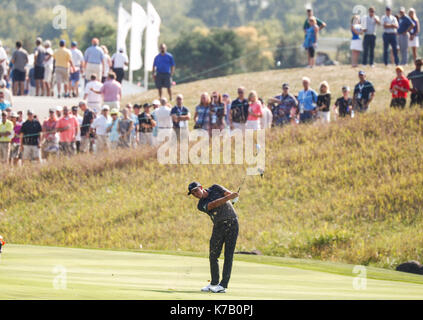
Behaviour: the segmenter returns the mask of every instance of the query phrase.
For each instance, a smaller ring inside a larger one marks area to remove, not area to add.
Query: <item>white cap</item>
[[[152,105],[156,105],[159,106],[161,104],[159,100],[157,100],[157,99],[153,101],[152,104]]]
[[[105,105],[102,107],[102,111],[106,110],[109,111],[110,109],[111,108],[107,105]]]
[[[57,106],[55,107],[56,111],[62,112],[63,110],[64,109],[60,106]]]

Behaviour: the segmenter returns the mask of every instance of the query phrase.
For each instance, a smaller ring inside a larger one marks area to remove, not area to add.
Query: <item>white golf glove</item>
[[[239,201],[239,197],[236,198],[232,200],[232,204],[234,204],[238,202]]]

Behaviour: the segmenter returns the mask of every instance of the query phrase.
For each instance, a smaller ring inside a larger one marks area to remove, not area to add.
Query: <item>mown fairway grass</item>
[[[237,250],[246,251],[257,249],[267,255],[341,262],[392,268],[408,259],[423,261],[422,209],[423,205],[423,110],[390,111],[387,107],[389,100],[387,89],[394,72],[390,68],[379,67],[368,70],[368,77],[376,86],[378,94],[372,109],[378,111],[350,120],[341,120],[328,126],[313,125],[271,130],[266,135],[266,173],[264,179],[248,177],[237,210],[240,220],[240,233]],[[28,167],[17,169],[0,169],[0,232],[9,243],[94,248],[135,249],[179,251],[207,252],[211,228],[209,218],[196,210],[196,201],[186,197],[186,186],[195,179],[207,186],[216,182],[236,191],[244,175],[246,167],[237,165],[159,165],[153,150],[137,151],[122,151],[100,156],[83,156],[55,161],[41,167]],[[249,89],[255,88],[265,98],[278,93],[281,82],[289,81],[293,91],[299,91],[302,75],[311,76],[315,88],[318,82],[325,79],[331,84],[333,96],[344,83],[353,86],[357,81],[357,71],[344,66],[318,68],[311,70],[287,70],[234,76],[220,79],[202,81],[177,87],[175,91],[184,93],[191,108],[201,92],[214,89],[233,93],[241,83]],[[155,91],[132,100],[134,102],[155,97]]]
[[[226,294],[201,293],[200,288],[207,283],[209,277],[208,262],[207,258],[172,255],[101,250],[90,250],[48,247],[8,245],[0,263],[0,299],[146,299],[151,300],[160,299],[173,300],[182,299],[186,300],[217,299],[336,299],[421,299],[423,294],[423,282],[420,277],[396,272],[388,272],[383,269],[371,268],[363,290],[356,290],[353,285],[355,274],[351,273],[353,266],[341,266],[345,270],[343,275],[295,268],[283,259],[265,257],[248,257],[252,262],[235,261],[230,288]],[[370,277],[381,277],[390,280],[376,280]],[[256,263],[265,258],[269,264]],[[360,279],[357,284],[364,285]],[[330,273],[332,268],[327,266]],[[311,268],[313,263],[308,263]]]

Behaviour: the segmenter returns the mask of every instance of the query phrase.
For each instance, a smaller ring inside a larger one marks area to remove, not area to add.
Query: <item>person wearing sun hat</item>
[[[112,119],[107,129],[107,133],[109,134],[109,138],[111,149],[117,149],[119,141],[119,134],[118,130],[119,118],[119,111],[117,108],[113,108],[110,112]]]

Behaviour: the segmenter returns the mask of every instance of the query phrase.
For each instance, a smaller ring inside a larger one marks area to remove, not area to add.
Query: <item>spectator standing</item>
[[[101,48],[102,49],[104,54],[103,59],[103,64],[102,77],[101,82],[103,83],[105,82],[110,71],[112,66],[112,61],[107,48],[105,45],[102,45]]]
[[[391,8],[386,6],[386,14],[382,18],[382,24],[384,29],[383,38],[383,57],[385,65],[388,65],[388,54],[389,46],[391,46],[395,64],[398,65],[399,61],[397,45],[397,36],[398,22],[396,17],[391,14]]]
[[[343,96],[337,99],[335,103],[335,111],[339,116],[344,118],[348,115],[352,116],[353,108],[353,104],[352,100],[349,96],[350,91],[350,87],[345,86],[343,87],[342,88],[342,92]]]
[[[84,63],[84,57],[82,53],[78,48],[78,44],[75,40],[71,44],[71,49],[72,61],[74,66],[74,70],[75,71],[70,74],[70,86],[73,98],[74,97],[79,97],[79,86],[81,75],[84,71],[83,67]]]
[[[367,65],[368,60],[370,66],[374,67],[374,54],[376,43],[376,33],[377,25],[381,25],[379,17],[375,13],[375,8],[371,6],[368,10],[368,15],[364,19],[364,23],[363,30],[364,34],[363,47],[363,57],[362,64]]]
[[[237,92],[239,96],[231,104],[230,115],[229,119],[230,123],[230,129],[233,130],[239,129],[241,130],[245,130],[245,126],[248,116],[249,107],[249,103],[247,99],[245,99],[245,87],[239,87]]]
[[[226,110],[224,103],[223,103],[221,94],[218,93],[213,91],[211,99],[210,112],[211,126],[211,130],[222,130],[225,128],[225,124]]]
[[[87,76],[92,76],[90,75],[95,74],[97,79],[101,82],[102,76],[102,71],[105,68],[104,63],[104,55],[103,51],[99,46],[99,40],[96,38],[92,38],[92,45],[86,50],[84,54],[85,66],[85,72]]]
[[[153,77],[155,81],[156,86],[157,90],[158,88],[160,100],[162,97],[162,89],[167,88],[169,96],[169,100],[172,101],[172,88],[171,90],[172,82],[172,77],[175,72],[175,62],[172,54],[168,53],[166,44],[162,44],[160,47],[160,52],[155,58],[153,66]]]
[[[83,114],[82,124],[80,129],[81,141],[80,151],[83,153],[88,153],[91,149],[92,151],[92,144],[91,142],[94,137],[90,132],[90,128],[96,116],[94,112],[89,108],[88,109],[87,102],[82,100],[79,104],[79,106]]]
[[[308,54],[308,67],[313,68],[315,65],[315,51],[317,47],[317,43],[319,31],[315,17],[310,17],[309,22],[309,26],[306,30],[306,34],[305,39],[303,46],[306,50]]]
[[[22,154],[22,164],[25,161],[37,161],[41,163],[41,150],[40,152],[41,145],[41,141],[40,137],[42,130],[42,128],[38,120],[34,118],[34,113],[31,109],[27,111],[27,120],[23,123],[20,134],[21,143],[20,150]]]
[[[409,11],[409,16],[413,22],[414,24],[414,28],[410,31],[409,46],[411,49],[413,57],[413,62],[415,62],[417,58],[417,51],[420,46],[419,44],[420,24],[415,9],[411,8]]]
[[[142,106],[144,107],[143,108],[144,112],[140,114],[139,115],[138,119],[139,125],[139,141],[140,145],[148,145],[152,146],[154,145],[153,136],[153,129],[156,125],[156,123],[153,118],[150,112],[150,110],[151,106],[147,103]]]
[[[57,121],[57,130],[60,135],[59,145],[60,149],[60,153],[66,156],[71,156],[75,155],[76,149],[76,137],[79,131],[79,126],[78,121],[72,114],[68,107],[64,105],[63,110],[63,117]]]
[[[10,163],[14,165],[17,165],[19,160],[21,156],[20,151],[20,143],[21,145],[20,133],[22,126],[22,124],[18,122],[18,115],[16,112],[12,112],[11,116],[11,120],[13,124],[14,128],[13,130],[14,134],[11,143],[10,159]]]
[[[299,108],[300,118],[300,122],[303,123],[311,122],[315,116],[315,112],[318,94],[314,90],[310,88],[311,81],[307,76],[302,79],[303,88],[305,88],[299,92],[298,97]]]
[[[118,110],[120,109],[120,102],[122,94],[122,87],[120,83],[115,80],[116,75],[112,72],[111,71],[108,75],[107,81],[105,82],[99,92],[98,91],[94,91],[96,89],[91,89],[91,90],[98,94],[102,94],[103,98],[105,104],[109,105],[109,107],[114,108]]]
[[[183,101],[183,96],[182,94],[178,94],[176,98],[176,105],[172,108],[171,113],[173,124],[173,128],[179,141],[182,136],[187,137],[189,132],[188,127],[188,123],[191,117],[190,112],[188,108],[184,106]]]
[[[56,113],[56,118],[59,119],[62,117],[63,108],[61,106],[57,106],[55,109]]]
[[[78,154],[80,153],[81,139],[81,128],[83,120],[83,117],[78,114],[78,108],[77,106],[73,106],[71,110],[72,110],[72,116],[77,120],[79,129],[76,135],[75,141],[76,149],[76,150]]]
[[[55,108],[51,108],[49,111],[49,118],[43,122],[42,129],[42,155],[44,159],[48,159],[52,155],[57,155],[59,151],[59,142],[58,138],[56,134],[57,120],[55,113]]]
[[[63,83],[64,89],[64,97],[70,97],[69,84],[69,74],[75,72],[74,66],[72,60],[72,55],[70,50],[65,47],[66,43],[66,40],[61,40],[59,44],[60,48],[55,51],[53,56],[55,61],[55,73],[57,85],[58,95],[59,100],[61,96],[61,87]]]
[[[13,106],[13,97],[12,93],[6,86],[6,81],[4,80],[0,80],[0,93],[1,91],[4,95],[4,99],[7,101],[9,101],[10,105]]]
[[[229,94],[225,93],[222,96],[222,101],[225,107],[226,113],[225,119],[226,123],[226,128],[230,130],[230,124],[229,119],[231,111],[231,103],[230,99]]]
[[[14,133],[14,127],[13,122],[7,119],[7,114],[5,111],[1,111],[0,134],[0,161],[3,165],[7,165],[9,161],[10,151],[10,143],[13,137]]]
[[[4,76],[8,74],[8,57],[6,51],[3,46],[1,40],[0,43],[0,81],[4,80]]]
[[[289,84],[285,82],[282,86],[282,94],[273,98],[269,99],[268,103],[274,106],[272,111],[273,117],[273,121],[276,126],[282,126],[289,123],[292,109],[297,109],[298,105],[298,102],[294,95],[289,92]]]
[[[45,51],[44,70],[44,84],[45,92],[46,96],[53,96],[53,93],[52,78],[54,66],[54,53],[51,47],[51,42],[48,40],[44,42]]]
[[[5,97],[4,92],[0,91],[0,111],[5,111],[7,108],[11,108],[11,105],[9,101],[5,100]]]
[[[196,107],[194,116],[194,120],[195,124],[194,129],[200,129],[204,130],[208,132],[210,131],[210,110],[211,100],[209,94],[206,92],[201,95],[200,104]],[[246,117],[247,119],[248,114],[247,112]],[[244,128],[242,129],[245,129],[245,125]]]
[[[317,105],[318,117],[321,121],[323,123],[330,123],[331,119],[330,109],[331,103],[331,95],[329,85],[327,81],[324,81],[320,84],[319,89],[319,94],[317,100]]]
[[[168,103],[167,99],[163,97],[160,101],[161,105],[154,113],[155,115],[155,120],[157,124],[158,132],[159,137],[172,137],[173,129],[173,125],[171,113],[171,109],[168,105]]]
[[[152,115],[153,120],[156,121],[156,125],[153,129],[153,144],[155,145],[157,142],[158,130],[156,114],[155,114],[157,110],[160,106],[160,101],[158,100],[154,100],[152,103],[152,105],[153,109],[151,113]]]
[[[22,42],[17,40],[16,45],[16,49],[12,55],[11,62],[13,66],[12,73],[13,71],[13,96],[19,96],[24,95],[24,89],[26,77],[26,66],[29,62],[28,55],[27,51],[22,48]]]
[[[375,95],[375,91],[374,87],[372,83],[366,80],[366,73],[363,71],[359,71],[359,79],[360,79],[359,83],[355,86],[354,91],[353,102],[353,106],[354,110],[356,110],[361,113],[367,112],[370,107],[370,105],[373,100]]]
[[[320,30],[324,29],[327,26],[325,22],[321,20],[314,16],[313,10],[310,8],[306,10],[307,14],[307,18],[304,23],[303,29],[305,34],[307,33],[307,30],[310,26],[310,22],[309,24],[310,18],[315,17],[316,23],[319,29]]]
[[[410,35],[409,32],[413,30],[415,26],[414,22],[413,21],[410,17],[405,14],[405,8],[401,7],[399,11],[399,19],[398,24],[399,26],[397,31],[398,33],[399,45],[401,56],[401,60],[400,64],[403,65],[407,65],[408,63],[408,56],[409,52],[408,51],[409,39]]]
[[[352,33],[352,37],[351,44],[350,48],[352,52],[352,67],[357,67],[360,54],[363,50],[363,44],[362,40],[359,36],[363,33],[360,16],[356,15],[354,15],[351,20],[351,24],[350,28]]]
[[[135,115],[134,110],[135,110],[132,105],[133,104],[128,104],[127,103],[126,108],[128,111],[128,115],[131,120],[132,120],[133,124],[133,126],[130,137],[130,145],[132,148],[136,148],[137,146],[137,133],[139,128],[139,124],[138,115]]]
[[[130,148],[131,146],[131,135],[134,125],[134,124],[133,120],[129,117],[129,113],[128,109],[124,108],[122,111],[122,118],[120,119],[118,124],[119,142],[118,146],[122,148]]]
[[[23,111],[18,111],[17,114],[18,114],[18,118],[17,122],[21,124],[22,124],[24,123],[23,118]]]
[[[272,110],[271,109],[272,105],[270,104],[265,105],[261,100],[263,106],[262,111],[263,117],[260,119],[261,123],[261,129],[268,129],[272,128],[273,118]]]
[[[116,80],[120,83],[122,83],[125,74],[124,70],[125,66],[129,66],[129,61],[128,56],[123,52],[125,51],[121,48],[120,47],[119,51],[114,54],[113,55],[111,59],[112,61],[112,67],[113,71],[116,75]]]
[[[404,109],[406,104],[407,95],[410,90],[410,85],[409,80],[405,77],[403,68],[397,65],[396,69],[396,78],[392,82],[390,88],[390,92],[392,93],[391,108],[399,108]]]
[[[88,82],[85,88],[84,100],[88,101],[87,102],[87,107],[93,110],[96,115],[100,113],[103,100],[102,97],[101,93],[101,89],[103,85],[99,80],[98,82],[97,76],[93,73],[90,77],[90,82]]]
[[[134,128],[132,140],[132,147],[135,148],[139,145],[140,141],[139,139],[140,129],[139,117],[141,114],[141,106],[137,104],[134,104],[132,110],[133,108],[132,118],[133,116],[134,124]]]
[[[261,121],[259,120],[263,117],[262,110],[263,107],[260,101],[258,100],[258,96],[257,92],[253,90],[253,91],[250,92],[249,97],[249,101],[250,105],[249,108],[249,112],[246,125],[246,129],[251,130],[261,130],[261,125],[260,127]]]
[[[101,115],[95,119],[91,125],[91,128],[93,135],[95,132],[96,140],[97,153],[108,151],[109,147],[109,143],[108,134],[107,130],[111,123],[111,119],[109,116],[110,107],[106,105],[101,108],[102,110]]]
[[[109,133],[109,140],[111,149],[114,150],[118,148],[119,142],[119,133],[118,129],[119,121],[119,111],[116,109],[112,109],[110,113],[112,118],[111,122],[108,127],[107,130],[108,135]]]
[[[417,58],[415,62],[415,69],[413,72],[409,73],[407,77],[411,82],[413,86],[412,90],[411,91],[411,100],[410,107],[417,105],[418,105],[423,108],[423,73],[421,69],[422,69],[423,61],[421,58]]]
[[[45,64],[46,51],[42,44],[42,42],[43,42],[41,38],[37,38],[35,43],[36,47],[34,51],[34,73],[36,89],[36,96],[40,96],[38,95],[44,96],[44,77],[45,71],[44,62]]]

